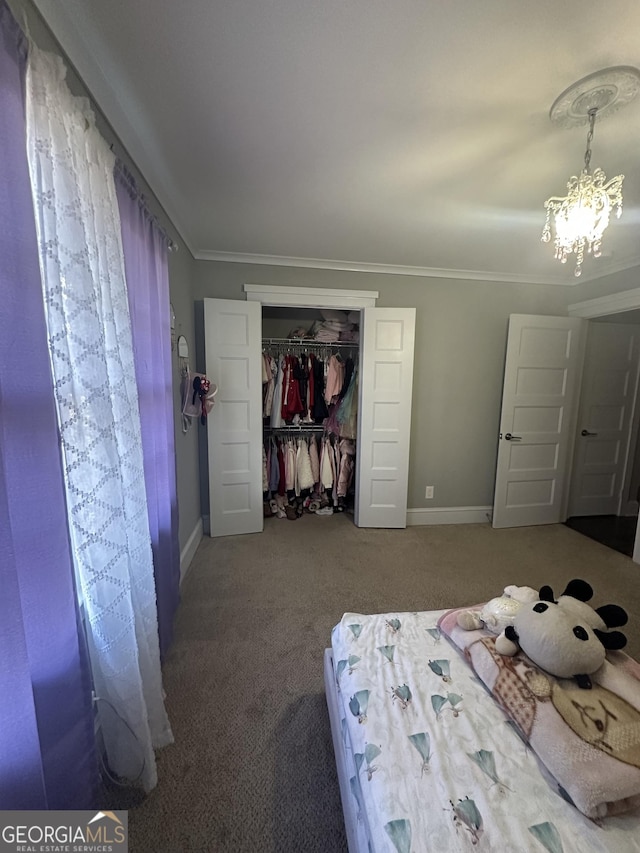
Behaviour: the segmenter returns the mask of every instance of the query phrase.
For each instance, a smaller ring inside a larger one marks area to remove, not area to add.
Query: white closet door
[[[263,531],[262,482],[262,383],[261,360],[261,307],[260,303],[206,298],[204,302],[204,316],[207,377],[218,386],[214,407],[208,418],[208,443],[210,522],[210,534],[214,537]]]
[[[356,487],[355,522],[358,527],[406,528],[409,450],[416,308],[366,308],[362,310],[360,369],[360,390],[357,482]]]
[[[566,519],[566,482],[574,441],[577,407],[584,352],[584,320],[577,318],[515,314],[510,316],[506,351],[492,524],[494,528],[555,524]]]

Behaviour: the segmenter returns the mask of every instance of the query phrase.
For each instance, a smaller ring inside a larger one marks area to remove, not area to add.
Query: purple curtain
[[[0,809],[89,809],[98,805],[99,774],[94,741],[91,683],[78,608],[68,534],[58,432],[46,333],[35,226],[26,155],[23,86],[25,51],[22,35],[4,1],[0,0],[0,291],[2,298],[0,306]]]
[[[169,285],[167,256],[168,240],[149,212],[133,178],[122,164],[118,162],[115,173],[117,195],[120,214],[126,277],[131,318],[135,366],[140,408],[145,480],[155,575],[161,657],[164,658],[173,636],[173,619],[179,600],[180,562],[178,526],[172,376]]]

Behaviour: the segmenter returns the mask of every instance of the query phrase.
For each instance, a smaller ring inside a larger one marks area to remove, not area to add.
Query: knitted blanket
[[[518,733],[536,754],[543,773],[558,792],[588,817],[596,819],[634,809],[640,809],[640,664],[622,652],[608,652],[606,662],[592,677],[592,690],[580,689],[573,680],[556,678],[540,669],[521,651],[513,658],[500,655],[495,648],[495,637],[486,630],[465,631],[457,625],[458,610],[450,610],[439,619],[439,628],[464,657],[512,723]]]

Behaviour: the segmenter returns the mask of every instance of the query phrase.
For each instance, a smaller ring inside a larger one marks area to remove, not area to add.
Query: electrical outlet
[[[428,499],[433,499],[434,497],[434,487],[432,486],[426,486],[425,494],[425,498]]]

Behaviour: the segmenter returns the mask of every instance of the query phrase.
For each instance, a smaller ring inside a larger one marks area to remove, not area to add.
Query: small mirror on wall
[[[185,374],[188,370],[189,366],[189,349],[187,341],[184,335],[180,335],[177,339],[177,351],[179,368],[181,374]]]
[[[188,359],[189,355],[189,349],[187,341],[184,335],[180,335],[177,340],[177,347],[178,357]]]

